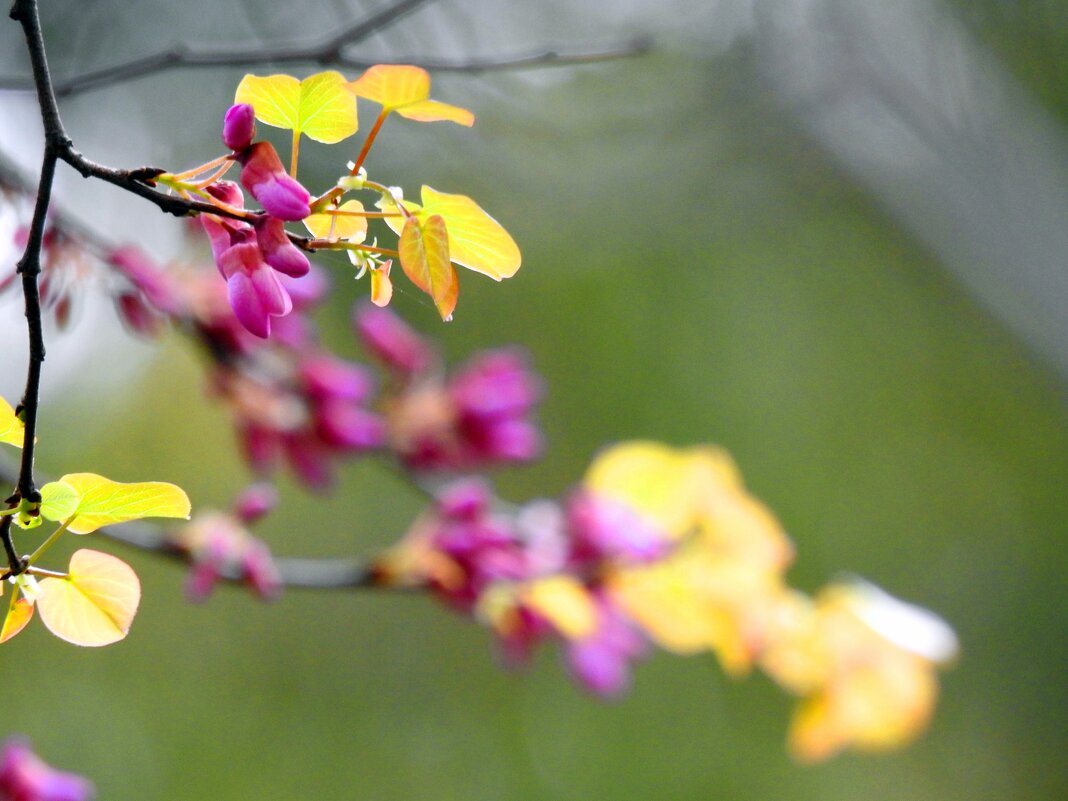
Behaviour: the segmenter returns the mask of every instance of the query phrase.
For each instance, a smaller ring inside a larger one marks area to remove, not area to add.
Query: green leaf
[[[43,486],[40,491],[42,498],[40,511],[44,518],[54,521],[64,521],[73,515],[77,510],[80,499],[80,495],[76,489],[64,481],[53,481]]]
[[[191,507],[186,493],[174,484],[161,482],[119,483],[92,473],[77,473],[63,476],[59,482],[67,485],[80,497],[75,511],[76,517],[67,530],[77,534],[85,534],[107,525],[150,517],[159,517],[188,519]]]

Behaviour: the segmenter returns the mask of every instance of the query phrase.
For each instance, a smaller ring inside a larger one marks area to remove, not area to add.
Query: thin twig
[[[379,63],[418,64],[430,70],[444,72],[470,73],[585,64],[640,55],[651,49],[651,38],[643,37],[599,48],[568,50],[545,48],[525,53],[460,60],[438,60],[416,56],[394,59],[389,62],[358,56],[344,51],[425,4],[430,0],[399,0],[342,29],[337,33],[305,45],[293,45],[208,49],[179,44],[155,53],[58,81],[54,85],[55,96],[66,97],[178,68],[248,67],[271,64],[304,63],[353,69],[365,69]],[[35,86],[30,79],[20,76],[0,76],[0,90],[30,90]]]
[[[322,558],[276,557],[273,562],[281,577],[283,585],[288,588],[315,589],[392,589],[376,582],[376,573],[369,561],[350,558]],[[169,558],[185,564],[192,563],[191,553],[178,545],[167,529],[142,521],[111,525],[95,534],[140,551]],[[18,470],[8,460],[0,459],[0,482],[14,481]],[[7,549],[12,516],[0,517],[0,540]],[[220,578],[234,583],[242,581],[242,577],[235,572],[228,573],[224,571]],[[21,562],[13,546],[7,554],[7,560],[20,566]]]

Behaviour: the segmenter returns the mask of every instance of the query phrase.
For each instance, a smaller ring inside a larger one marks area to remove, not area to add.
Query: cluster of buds
[[[233,152],[231,159],[241,164],[240,182],[265,209],[250,222],[212,214],[201,215],[200,222],[210,241],[215,262],[226,283],[229,303],[240,323],[256,337],[267,338],[270,334],[272,318],[285,316],[293,310],[293,302],[279,275],[295,279],[308,275],[310,267],[307,257],[289,239],[283,222],[302,220],[310,214],[310,195],[296,180],[287,174],[273,146],[267,142],[255,142],[255,117],[252,105],[240,104],[229,109],[224,120],[223,141]],[[204,189],[223,209],[244,209],[244,197],[240,188],[230,181],[216,181]]]
[[[15,737],[6,741],[0,753],[0,797],[6,801],[90,801],[94,796],[94,789],[91,783],[81,776],[56,770],[48,765],[35,754],[25,740]]]
[[[187,596],[194,601],[207,600],[220,579],[241,580],[263,600],[274,600],[282,590],[282,581],[266,544],[252,535],[247,528],[268,513],[278,501],[271,485],[259,484],[248,488],[236,499],[232,513],[210,511],[199,514],[173,537],[172,544],[189,557],[192,566],[186,584]]]
[[[859,581],[833,585],[812,598],[788,586],[783,576],[793,557],[792,545],[771,513],[745,490],[733,464],[723,451],[707,448],[679,451],[653,443],[629,443],[609,449],[593,463],[581,487],[562,502],[540,501],[518,509],[504,507],[484,485],[460,484],[444,491],[432,512],[416,523],[408,537],[377,560],[378,579],[384,583],[428,586],[450,606],[491,626],[508,661],[522,663],[536,645],[548,638],[559,640],[569,671],[585,687],[602,696],[616,696],[627,688],[631,664],[653,645],[677,654],[714,653],[727,673],[739,677],[758,667],[801,701],[789,733],[790,751],[801,761],[819,761],[849,746],[869,750],[897,746],[915,737],[925,727],[937,695],[935,667],[952,660],[957,648],[954,632],[939,618]]]

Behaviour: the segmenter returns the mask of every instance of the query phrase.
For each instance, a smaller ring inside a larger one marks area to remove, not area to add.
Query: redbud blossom
[[[240,578],[264,600],[272,600],[282,591],[282,582],[269,550],[263,542],[254,537],[233,517],[218,513],[207,513],[194,519],[178,536],[178,544],[189,553],[193,561],[186,587],[188,597],[194,601],[203,601],[211,594],[216,583],[222,578]]]
[[[399,317],[387,309],[382,309],[370,304],[360,304],[356,307],[353,319],[356,334],[366,348],[389,368],[403,375],[411,375],[427,369],[434,362],[434,352],[432,347]]]
[[[270,216],[286,221],[300,221],[310,214],[310,195],[304,187],[287,173],[273,146],[267,142],[257,142],[239,154],[238,161],[243,165],[240,177],[241,184],[252,194]]]
[[[0,799],[7,801],[88,801],[95,795],[93,785],[83,777],[53,769],[34,754],[27,742],[18,737],[7,740],[0,755]]]
[[[302,277],[309,272],[310,264],[305,254],[288,239],[282,220],[268,216],[257,219],[254,226],[259,247],[267,264],[282,273],[294,278]]]
[[[223,142],[226,147],[234,151],[242,151],[250,146],[255,136],[255,114],[253,106],[249,104],[238,104],[231,107],[225,114],[222,135]]]
[[[630,663],[646,654],[649,645],[635,626],[604,594],[598,593],[595,597],[598,613],[598,622],[595,631],[586,637],[568,641],[565,652],[568,669],[579,683],[594,694],[609,698],[618,697],[628,690],[630,682]]]
[[[232,309],[240,322],[253,334],[266,339],[270,333],[270,316],[286,316],[292,309],[292,302],[288,294],[279,282],[274,272],[262,259],[262,252],[253,241],[233,245],[222,253],[217,262],[219,268],[227,281],[228,298]]]

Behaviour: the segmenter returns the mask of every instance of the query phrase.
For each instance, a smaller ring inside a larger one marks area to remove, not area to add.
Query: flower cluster
[[[0,799],[7,801],[90,801],[95,795],[93,785],[81,776],[56,770],[48,765],[35,754],[25,740],[16,737],[6,740],[0,753]]]
[[[616,696],[628,687],[630,664],[653,645],[681,655],[712,651],[728,674],[741,676],[758,666],[789,692],[802,698],[788,737],[792,753],[804,762],[823,759],[848,746],[871,749],[898,745],[915,737],[925,726],[937,694],[933,667],[950,661],[957,649],[953,630],[932,614],[907,605],[864,583],[835,584],[812,599],[786,585],[784,574],[793,557],[792,545],[771,513],[746,491],[728,455],[711,447],[681,451],[641,441],[610,448],[593,463],[581,487],[562,502],[539,501],[516,510],[504,507],[484,485],[458,484],[442,493],[434,511],[416,524],[407,538],[377,562],[381,582],[427,585],[451,606],[491,626],[508,661],[521,662],[546,637],[560,640],[569,670],[581,684],[599,695]]]
[[[255,142],[255,117],[252,105],[240,104],[232,107],[225,116],[222,138],[225,145],[233,151],[231,158],[241,165],[240,183],[263,207],[264,213],[253,218],[251,222],[212,214],[201,215],[200,222],[209,239],[216,265],[226,283],[229,303],[240,323],[257,337],[267,338],[271,330],[271,318],[289,315],[294,304],[281,276],[297,279],[308,274],[310,267],[307,257],[289,239],[283,222],[302,220],[310,214],[310,195],[300,183],[287,174],[273,146],[267,142]],[[206,186],[204,191],[225,210],[244,209],[244,197],[240,188],[232,182],[219,180]]]
[[[531,371],[524,353],[513,348],[480,352],[450,375],[444,375],[436,349],[390,311],[366,304],[359,306],[354,317],[355,330],[364,345],[389,373],[388,394],[382,403],[388,426],[390,447],[409,469],[467,471],[501,463],[530,461],[541,451],[541,435],[530,417],[542,394],[541,382]]]

